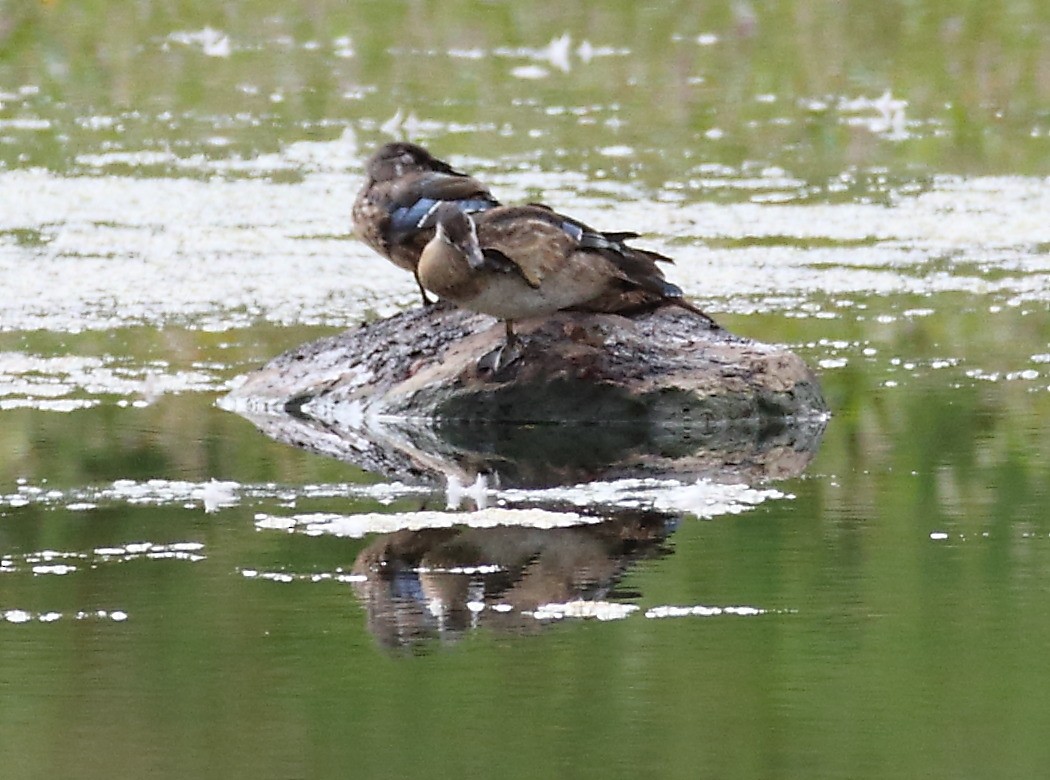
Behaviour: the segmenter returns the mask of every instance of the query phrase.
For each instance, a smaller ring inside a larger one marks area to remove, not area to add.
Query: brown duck
[[[483,184],[434,157],[425,148],[406,142],[384,144],[365,162],[366,180],[352,207],[353,228],[356,235],[378,253],[400,267],[415,274],[421,250],[434,234],[436,208],[442,204],[451,204],[465,212],[480,211],[500,205]],[[425,305],[430,302],[421,284],[419,288]]]
[[[353,205],[352,216],[354,231],[359,238],[385,258],[418,277],[416,270],[422,249],[433,236],[437,220],[437,208],[443,204],[450,204],[467,213],[476,213],[497,207],[501,204],[480,181],[455,169],[420,146],[405,141],[383,144],[365,163],[366,180]],[[643,264],[653,260],[670,262],[669,258],[657,253],[629,246],[626,242],[639,236],[631,231],[612,232],[598,231],[571,217],[551,212],[569,235],[581,239],[585,236],[592,249],[602,248],[626,260],[631,258]],[[614,291],[587,304],[589,308],[600,311],[624,311],[635,307],[646,297],[637,291]],[[421,284],[420,290],[424,304],[430,302]],[[547,206],[531,204],[548,210]]]
[[[496,356],[496,368],[514,361],[517,343],[512,324],[515,320],[547,315],[569,308],[596,308],[591,303],[630,293],[642,305],[654,306],[669,302],[694,312],[714,328],[719,327],[709,316],[683,299],[681,289],[666,280],[654,259],[660,255],[627,249],[621,243],[542,206],[496,207],[471,215],[448,203],[435,209],[436,233],[423,249],[418,266],[418,279],[425,289],[464,308],[496,317],[505,321],[506,343],[501,354]]]

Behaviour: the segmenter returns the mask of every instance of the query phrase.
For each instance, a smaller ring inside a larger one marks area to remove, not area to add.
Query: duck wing
[[[485,256],[492,259],[494,269],[507,270],[512,266],[531,288],[539,288],[547,277],[564,269],[579,247],[575,239],[563,229],[560,216],[549,210],[528,206],[516,207],[503,207],[483,212],[475,217],[480,245]]]
[[[653,261],[674,263],[673,259],[656,252],[629,246],[624,242],[641,237],[639,233],[632,231],[600,231],[573,217],[556,212],[552,207],[541,203],[530,203],[528,207],[545,210],[560,221],[563,229],[575,239],[587,244],[587,248],[604,249],[624,255],[629,254],[648,258]]]
[[[437,220],[435,213],[442,203],[453,203],[464,212],[472,213],[496,207],[499,203],[486,187],[472,177],[435,172],[426,172],[407,175],[394,183],[389,192],[387,200],[389,219],[386,229],[387,238],[393,243],[402,243],[419,231],[434,228]]]

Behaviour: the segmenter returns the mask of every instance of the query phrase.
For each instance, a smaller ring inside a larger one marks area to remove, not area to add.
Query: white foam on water
[[[414,571],[421,573],[450,574],[467,575],[492,574],[504,571],[504,567],[492,564],[486,565],[444,567],[424,566],[415,567]]]
[[[61,177],[41,170],[0,171],[0,186],[5,192],[5,208],[0,211],[0,280],[6,292],[0,301],[0,320],[5,330],[50,330],[68,332],[171,323],[217,331],[268,321],[283,324],[345,325],[358,320],[367,308],[381,315],[392,313],[412,300],[412,279],[348,237],[346,174],[311,175],[300,185],[285,185],[259,180],[222,181],[108,176]],[[292,145],[285,163],[297,170],[324,156],[326,165],[339,165],[339,158],[313,144]],[[5,240],[6,231],[39,232],[42,241],[31,246]],[[263,171],[273,167],[264,160],[255,162]],[[302,202],[317,204],[303,210]]]
[[[344,572],[340,569],[333,572],[300,573],[284,571],[262,571],[250,568],[245,568],[240,570],[242,577],[280,583],[305,582],[317,583],[322,582],[354,583],[367,581],[367,576],[362,574],[356,574]]]
[[[722,616],[727,615],[748,617],[768,614],[768,610],[750,606],[707,606],[703,605],[687,606],[666,605],[648,608],[644,614],[647,619],[676,618],[698,616],[703,617]]]
[[[545,78],[550,75],[550,71],[541,65],[533,64],[514,66],[509,73],[516,78],[528,80],[537,80]]]
[[[53,400],[42,400],[24,398],[20,399],[6,399],[0,400],[0,410],[10,410],[24,408],[34,409],[40,411],[46,411],[66,413],[89,408],[99,405],[100,401],[83,399]]]
[[[848,359],[844,358],[826,358],[818,361],[818,366],[823,369],[836,369],[845,367],[848,363]]]
[[[152,542],[133,542],[118,546],[99,547],[87,551],[65,550],[43,550],[17,554],[6,554],[0,561],[0,574],[11,574],[28,573],[34,576],[65,576],[97,568],[101,565],[117,564],[140,559],[170,559],[195,563],[205,560],[202,543],[196,542],[156,543]]]
[[[600,621],[621,620],[626,618],[639,609],[636,605],[615,602],[580,600],[575,600],[570,602],[558,603],[551,603],[542,605],[531,611],[524,611],[523,614],[530,615],[538,620],[559,620],[567,618],[588,619],[596,619]]]
[[[497,493],[498,498],[510,501],[538,501],[563,502],[582,507],[605,506],[628,508],[649,508],[676,513],[685,512],[704,519],[729,514],[738,514],[753,508],[768,500],[792,498],[791,494],[772,488],[755,488],[742,484],[725,484],[702,479],[692,483],[686,483],[676,480],[648,479],[622,479],[538,490],[502,490]]]
[[[53,565],[36,565],[32,567],[32,573],[38,575],[52,574],[57,575],[65,575],[76,571],[77,567],[73,565],[63,564],[57,564]]]
[[[200,498],[205,512],[210,514],[218,511],[223,508],[235,505],[239,502],[237,494],[238,483],[230,481],[219,481],[214,478],[205,484],[200,492]]]
[[[149,405],[165,393],[212,392],[224,389],[225,383],[219,376],[200,367],[186,371],[172,371],[162,364],[134,364],[126,357],[73,355],[45,357],[22,352],[0,352],[0,409],[26,408],[66,412],[98,405],[101,397],[134,397]]]
[[[36,613],[19,609],[9,609],[0,613],[0,622],[4,621],[15,624],[42,623],[46,624],[58,622],[63,619],[71,619],[76,621],[93,620],[108,620],[114,622],[123,622],[128,620],[129,614],[123,610],[108,610],[102,609],[90,611],[79,611],[68,614],[56,611],[48,611]]]
[[[52,125],[51,121],[46,119],[23,117],[25,118],[0,119],[0,130],[46,131],[51,129]]]
[[[206,482],[155,479],[146,481],[118,480],[108,485],[75,487],[60,490],[22,480],[11,493],[0,493],[0,507],[19,508],[31,505],[85,512],[107,505],[118,504],[161,506],[199,506],[209,513],[236,506],[245,500],[260,501],[272,500],[289,501],[325,498],[368,498],[387,504],[404,497],[428,494],[431,489],[399,483],[359,484],[309,484],[295,487],[273,483],[250,484],[212,479]],[[187,551],[184,547],[175,551]]]
[[[472,512],[451,512],[423,511],[385,514],[379,513],[366,513],[350,515],[314,513],[279,516],[262,513],[256,515],[256,528],[301,533],[312,536],[327,535],[354,538],[360,538],[369,534],[385,534],[405,530],[417,530],[463,526],[474,528],[490,528],[503,526],[526,527],[542,529],[562,528],[598,523],[601,519],[583,516],[573,512],[558,512],[539,509],[521,509],[490,508]]]
[[[229,57],[232,51],[232,46],[228,35],[210,27],[206,27],[198,31],[177,31],[172,33],[167,37],[168,41],[178,44],[199,48],[205,56],[225,58]]]

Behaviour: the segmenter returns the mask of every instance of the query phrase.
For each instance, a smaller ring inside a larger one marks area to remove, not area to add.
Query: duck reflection
[[[594,524],[552,529],[517,527],[481,528],[458,527],[395,532],[376,539],[357,556],[353,572],[361,577],[353,586],[366,611],[368,628],[380,644],[389,648],[421,649],[433,641],[453,642],[476,628],[515,633],[535,633],[548,623],[541,618],[548,605],[578,602],[598,604],[611,596],[630,596],[615,589],[624,572],[638,560],[669,554],[664,542],[675,527],[674,519],[660,512],[634,511]]]

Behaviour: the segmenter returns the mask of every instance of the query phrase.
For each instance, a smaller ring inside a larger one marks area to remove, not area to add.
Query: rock
[[[801,471],[818,446],[828,410],[815,375],[798,356],[782,347],[770,346],[710,328],[693,313],[672,305],[637,315],[571,312],[515,325],[524,345],[519,359],[494,374],[478,370],[478,358],[503,343],[503,325],[488,317],[441,305],[416,309],[290,350],[248,376],[221,404],[250,418],[270,435],[398,478],[447,476],[468,479],[479,470],[493,467],[516,483],[538,485],[557,480],[644,474],[705,473],[730,469],[743,479],[790,476]]]

